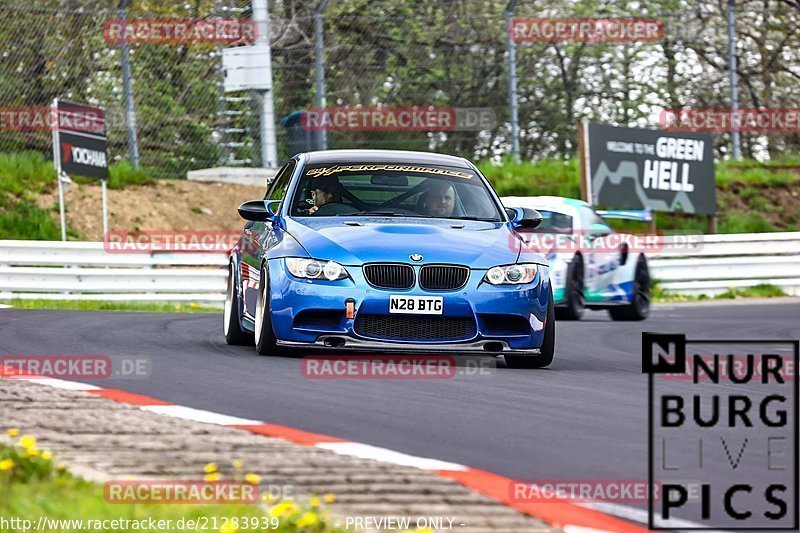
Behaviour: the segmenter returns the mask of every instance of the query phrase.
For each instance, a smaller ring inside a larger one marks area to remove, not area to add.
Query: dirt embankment
[[[718,192],[717,202],[720,215],[742,213],[758,213],[779,231],[786,230],[796,231],[800,226],[800,182],[797,183],[771,186],[754,186],[741,183],[733,183],[726,189]]]
[[[216,230],[241,230],[243,222],[235,209],[243,202],[264,197],[264,188],[232,184],[202,183],[179,180],[165,180],[142,186],[130,186],[120,190],[108,190],[109,229],[123,231]],[[72,183],[66,193],[67,227],[77,231],[83,240],[102,240],[102,197],[100,184],[78,184]],[[39,206],[49,208],[58,206],[58,196],[56,191],[39,198]]]
[[[109,190],[109,229],[119,231],[224,230],[240,231],[244,223],[235,209],[244,201],[263,198],[265,188],[230,184],[202,183],[183,180],[160,180],[148,185],[127,187],[121,190]],[[736,219],[759,215],[769,227],[756,231],[797,230],[800,226],[800,182],[771,185],[734,182],[718,190],[718,216]],[[82,184],[73,183],[66,194],[67,218],[68,228],[76,232],[81,240],[102,240],[102,217],[101,188],[98,183]],[[57,221],[58,197],[55,190],[37,198],[39,207],[54,209],[53,216]],[[747,227],[735,231],[748,231]]]

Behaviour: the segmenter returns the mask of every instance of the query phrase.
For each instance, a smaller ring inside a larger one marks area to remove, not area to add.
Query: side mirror
[[[542,215],[537,210],[529,208],[507,208],[506,211],[508,214],[514,227],[533,229],[537,227],[542,223],[543,219]]]
[[[242,203],[238,208],[238,212],[243,219],[256,222],[271,222],[277,219],[276,211],[281,201],[255,200]]]

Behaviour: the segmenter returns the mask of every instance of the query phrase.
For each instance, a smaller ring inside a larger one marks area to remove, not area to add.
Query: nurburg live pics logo
[[[800,485],[798,438],[798,395],[800,388],[797,369],[800,356],[800,340],[688,340],[684,334],[642,333],[643,373],[648,374],[648,517],[650,530],[797,531],[800,524],[798,505]],[[654,502],[652,495],[654,483],[661,487],[661,501]],[[669,377],[688,373],[691,379],[677,380]]]

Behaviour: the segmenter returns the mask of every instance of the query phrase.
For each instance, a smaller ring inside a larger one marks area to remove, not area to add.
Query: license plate
[[[443,297],[411,296],[406,296],[390,295],[389,313],[431,314],[441,315],[443,307]]]

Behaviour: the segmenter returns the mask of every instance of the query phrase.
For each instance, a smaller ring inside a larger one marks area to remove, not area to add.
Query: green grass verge
[[[577,159],[573,158],[567,161],[547,159],[534,162],[522,162],[518,164],[509,159],[503,159],[500,165],[495,165],[487,161],[482,161],[477,164],[478,169],[489,179],[499,196],[519,196],[548,195],[578,198],[580,194],[579,172]]]
[[[103,487],[72,476],[66,469],[55,466],[48,453],[36,449],[35,439],[26,436],[15,446],[0,445],[0,516],[8,521],[13,518],[32,521],[27,530],[32,531],[41,516],[47,519],[45,530],[50,532],[97,531],[137,531],[152,529],[146,524],[162,522],[157,527],[164,531],[197,531],[186,522],[192,519],[195,524],[204,523],[209,527],[208,531],[231,533],[236,531],[321,532],[337,531],[329,523],[327,512],[319,508],[319,502],[309,505],[287,500],[275,504],[199,505],[139,503],[133,504],[112,504],[105,500]],[[22,525],[18,522],[0,526],[0,531],[22,531]],[[83,520],[83,526],[93,523],[98,524],[108,521],[100,527],[82,527],[77,522]]]
[[[800,227],[800,206],[787,210],[778,207],[764,196],[764,191],[800,186],[800,157],[791,155],[764,164],[756,161],[720,162],[716,164],[716,179],[718,191],[718,209],[717,232],[722,233],[751,233],[781,231],[797,231]],[[485,160],[477,166],[487,177],[500,196],[529,196],[550,195],[576,198],[580,196],[579,171],[577,158],[565,161],[548,159],[532,162],[516,163],[509,159],[503,159],[498,166]],[[657,228],[665,233],[706,233],[708,221],[703,217],[657,212],[655,216]],[[621,221],[611,220],[611,224],[619,230],[643,230],[645,225]]]
[[[719,162],[716,167],[719,214],[717,228],[719,233],[740,233],[782,231],[794,231],[800,229],[800,206],[790,209],[776,206],[773,201],[764,197],[764,192],[789,187],[797,187],[800,182],[800,156],[789,155],[766,164],[755,161]],[[55,172],[51,161],[38,151],[9,154],[0,154],[0,239],[23,239],[56,240],[61,237],[57,222],[57,207],[46,209],[37,206],[34,199],[56,187]],[[485,160],[478,163],[478,168],[487,176],[500,196],[519,196],[550,195],[576,198],[580,196],[579,171],[577,157],[567,160],[546,159],[533,162],[514,163],[511,159],[504,159],[497,165]],[[157,178],[162,178],[157,169],[142,167],[134,169],[126,160],[110,165],[109,188],[118,189],[133,185],[145,185]],[[685,232],[705,232],[707,225],[705,218],[656,212],[657,227],[666,233]],[[77,183],[95,182],[86,178],[74,177]],[[617,229],[631,229],[625,225]],[[70,237],[81,238],[71,232]],[[611,221],[615,228],[619,222]]]
[[[58,214],[58,205],[49,209],[37,206],[35,202],[38,197],[57,188],[56,174],[52,161],[39,152],[22,152],[20,153],[0,153],[0,239],[57,240],[61,238],[60,229],[57,222]],[[127,186],[150,184],[156,173],[152,168],[134,168],[126,161],[110,164],[108,186],[112,189],[121,189]],[[97,183],[87,178],[73,177],[76,183]],[[68,231],[68,235],[73,238],[82,237],[73,231]]]
[[[60,239],[60,230],[54,217],[49,210],[37,206],[35,202],[39,195],[47,192],[56,186],[56,175],[52,162],[45,159],[42,154],[35,152],[24,152],[13,154],[0,154],[0,239],[28,239],[51,240]]]
[[[106,185],[110,189],[122,189],[128,186],[146,185],[154,182],[157,174],[157,170],[145,167],[134,168],[126,159],[117,163],[114,163],[109,166],[109,178]],[[80,177],[74,177],[73,180],[82,184],[92,183],[96,184],[98,180]]]
[[[765,298],[782,297],[788,295],[780,287],[768,284],[760,284],[752,287],[742,288],[731,288],[727,291],[716,296],[717,299],[755,298]]]
[[[752,287],[742,288],[738,288],[732,287],[723,293],[714,296],[702,295],[686,295],[674,293],[666,291],[656,283],[651,289],[651,301],[658,303],[668,303],[689,302],[709,300],[750,298],[770,298],[787,296],[786,292],[781,288],[777,286],[769,284],[760,284]]]
[[[76,310],[110,311],[160,312],[209,313],[222,313],[222,307],[216,307],[209,305],[200,305],[195,302],[179,303],[138,302],[89,300],[59,300],[37,299],[11,299],[13,300],[2,302],[15,308],[26,309],[53,309]]]

